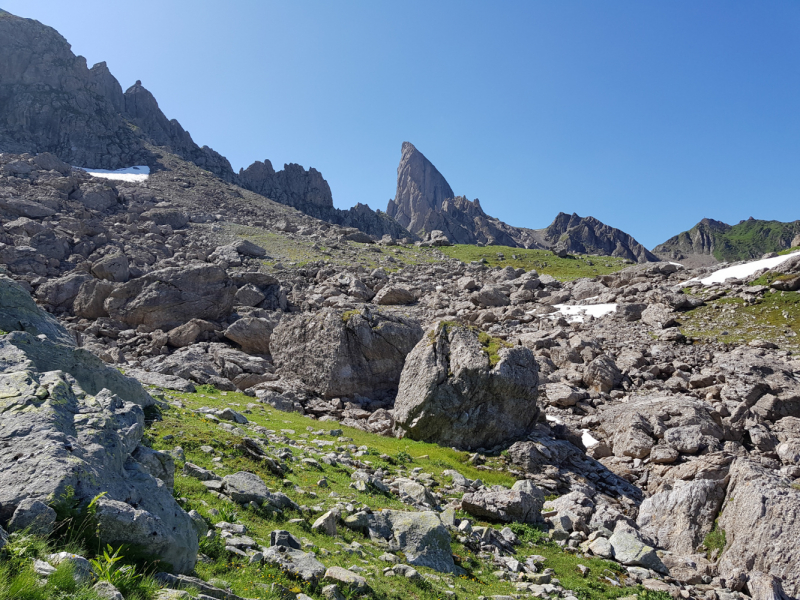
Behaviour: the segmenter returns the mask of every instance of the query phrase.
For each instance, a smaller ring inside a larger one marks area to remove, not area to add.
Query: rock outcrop
[[[387,394],[394,396],[406,356],[415,346],[422,336],[422,328],[412,320],[365,308],[346,312],[333,309],[325,309],[313,315],[300,315],[284,318],[272,334],[270,345],[275,363],[282,371],[300,379],[316,392],[325,397],[360,395],[377,399]]]
[[[537,365],[532,352],[525,347],[492,347],[499,341],[488,339],[483,344],[477,331],[459,324],[440,322],[429,331],[408,356],[401,377],[394,412],[398,428],[402,435],[415,439],[463,448],[489,448],[502,443],[508,443],[527,434],[538,418],[539,408],[536,401],[538,381]]]
[[[387,214],[411,232],[418,235],[438,230],[452,243],[472,244],[477,243],[529,247],[535,246],[531,230],[513,227],[489,216],[483,211],[477,199],[471,202],[464,196],[457,197],[443,176],[429,160],[409,142],[403,142],[401,150],[401,159],[398,169],[396,197],[387,204]]]
[[[137,383],[91,356],[90,366],[75,355],[81,351],[63,343],[67,333],[62,330],[52,341],[44,333],[37,337],[21,330],[0,337],[0,385],[2,389],[0,437],[0,521],[5,522],[36,500],[48,503],[58,502],[71,488],[77,501],[86,503],[102,492],[107,493],[97,504],[98,533],[102,543],[133,543],[143,552],[159,558],[179,572],[191,572],[196,561],[198,541],[191,519],[178,505],[164,482],[155,478],[131,455],[138,449],[144,430],[144,408],[154,401]],[[9,281],[4,279],[0,285],[7,287]]]

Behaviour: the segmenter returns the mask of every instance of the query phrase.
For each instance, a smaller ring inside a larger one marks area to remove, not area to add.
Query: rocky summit
[[[327,598],[494,598],[770,600],[800,596],[800,253],[788,250],[726,265],[659,261],[630,236],[592,219],[561,213],[546,230],[514,228],[485,215],[479,203],[454,194],[444,178],[412,144],[403,144],[396,196],[385,214],[363,207],[338,212],[320,172],[291,164],[277,172],[266,159],[238,172],[161,113],[153,96],[137,82],[125,93],[103,64],[89,69],[55,30],[0,11],[0,422],[0,599]],[[134,178],[71,166],[150,168]],[[713,253],[717,238],[700,233],[696,246]]]

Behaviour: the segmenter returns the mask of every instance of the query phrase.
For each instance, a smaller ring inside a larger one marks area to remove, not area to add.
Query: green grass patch
[[[719,525],[718,520],[716,520],[713,528],[704,538],[703,544],[707,550],[708,557],[711,558],[712,553],[717,552],[717,554],[721,553],[725,547],[726,543],[726,533]]]
[[[703,340],[736,343],[745,343],[757,339],[762,339],[776,344],[783,349],[797,351],[800,347],[800,293],[770,290],[765,293],[762,298],[750,304],[739,298],[724,297],[682,314],[680,319],[682,324],[681,331],[685,336]]]
[[[501,338],[494,337],[483,331],[478,332],[478,340],[481,344],[483,350],[487,355],[489,359],[490,365],[492,367],[499,363],[500,359],[499,352],[500,348],[510,348],[514,346]]]
[[[454,245],[440,248],[441,253],[466,263],[477,261],[492,267],[504,267],[509,266],[526,270],[535,270],[541,274],[547,274],[563,281],[567,281],[583,277],[592,277],[613,273],[630,266],[630,262],[620,258],[604,256],[572,255],[565,258],[560,258],[548,250],[527,249],[499,246]]]

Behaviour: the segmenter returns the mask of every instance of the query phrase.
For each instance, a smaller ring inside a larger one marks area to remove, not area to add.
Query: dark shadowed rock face
[[[499,348],[496,365],[492,365],[490,358],[479,340],[478,332],[461,325],[439,323],[424,336],[407,358],[402,374],[394,411],[399,431],[409,438],[469,449],[488,448],[520,438],[527,434],[535,424],[539,413],[537,402],[538,370],[534,355],[529,349],[520,346]]]
[[[141,141],[127,125],[119,112],[123,94],[104,65],[97,65],[90,70],[84,58],[73,54],[67,41],[53,29],[31,19],[24,19],[5,12],[0,12],[0,95],[0,146],[7,152],[51,152],[72,164],[91,167],[114,168],[146,163],[149,156]]]
[[[369,206],[360,204],[345,210],[334,207],[330,187],[320,172],[313,168],[305,169],[297,164],[285,164],[283,170],[275,171],[270,161],[267,159],[262,162],[257,160],[246,169],[240,169],[238,176],[238,184],[249,190],[286,205],[291,206],[304,213],[331,223],[355,228],[378,239],[387,234],[394,238],[413,237],[407,230],[396,221],[384,213],[372,210]]]
[[[543,237],[547,245],[551,245],[557,250],[564,250],[570,253],[597,254],[614,256],[639,262],[658,261],[659,259],[627,233],[607,225],[593,217],[581,217],[576,214],[559,213],[551,225],[542,231]]]
[[[361,395],[375,399],[375,395],[395,394],[405,358],[422,336],[422,328],[413,320],[365,308],[345,313],[339,310],[326,309],[312,315],[305,314],[283,319],[272,334],[270,345],[274,361],[282,370],[299,378],[320,395],[327,397]]]

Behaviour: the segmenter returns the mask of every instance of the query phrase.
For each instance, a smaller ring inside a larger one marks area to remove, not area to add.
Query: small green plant
[[[99,580],[107,581],[119,589],[129,589],[135,586],[136,582],[142,577],[137,573],[134,565],[123,565],[117,564],[125,558],[121,554],[122,546],[118,547],[116,550],[109,544],[98,557],[89,559]]]
[[[724,548],[726,544],[726,533],[719,525],[718,520],[716,520],[713,528],[705,537],[703,543],[707,550],[707,554],[710,558],[712,554],[715,550],[721,552]]]
[[[219,510],[222,521],[230,523],[235,523],[239,517],[238,512],[229,506],[222,506]]]
[[[396,459],[398,463],[406,463],[413,462],[413,458],[410,454],[403,450],[401,450],[397,455]]]
[[[196,392],[199,393],[213,394],[217,393],[216,387],[210,384],[200,384],[195,386]]]
[[[360,314],[360,310],[355,309],[344,312],[342,315],[342,321],[346,323],[352,318],[358,314]]]
[[[504,340],[490,336],[487,332],[480,331],[478,334],[478,339],[481,344],[483,350],[489,358],[490,366],[493,367],[498,364],[500,360],[499,351],[502,348],[509,348],[513,345]]]
[[[540,527],[525,523],[513,523],[509,526],[523,544],[543,544],[547,539],[546,532]]]
[[[671,600],[672,596],[668,592],[664,591],[657,591],[651,590],[643,589],[637,592],[638,600]]]

